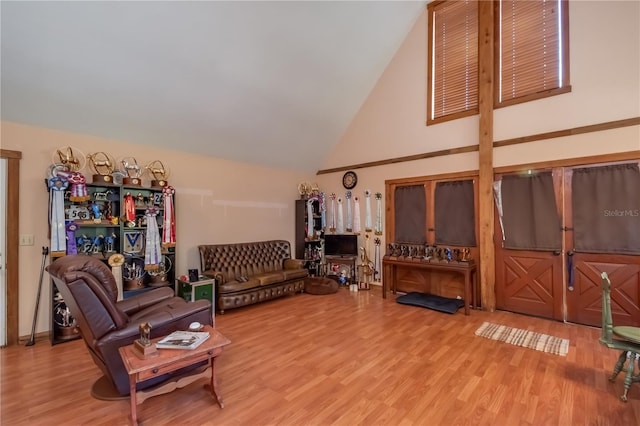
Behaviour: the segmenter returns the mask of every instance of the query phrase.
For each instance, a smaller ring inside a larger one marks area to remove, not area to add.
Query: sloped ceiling
[[[426,1],[369,1],[209,2],[161,1],[117,2],[76,1],[72,2],[1,2],[1,113],[4,120],[151,145],[171,147],[195,153],[275,167],[316,172],[337,143],[423,9]]]

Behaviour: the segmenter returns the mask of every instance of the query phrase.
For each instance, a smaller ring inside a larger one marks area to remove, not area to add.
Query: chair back
[[[80,332],[88,346],[93,348],[95,342],[109,332],[123,327],[129,322],[129,318],[116,306],[117,294],[117,285],[111,271],[103,262],[90,256],[82,255],[70,255],[56,260],[46,268],[75,319]]]
[[[611,298],[610,293],[611,283],[607,273],[602,271],[601,275],[602,281],[602,332],[600,342],[606,344],[611,344],[613,339],[613,325],[611,309]]]

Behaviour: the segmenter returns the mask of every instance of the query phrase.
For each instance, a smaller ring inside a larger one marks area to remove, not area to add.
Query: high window
[[[495,60],[496,90],[495,106],[499,107],[549,96],[570,91],[568,57],[568,36],[567,1],[560,0],[514,1],[503,0],[496,2],[495,22],[496,46]]]
[[[495,108],[563,93],[570,91],[569,78],[568,23],[568,0],[496,0],[494,17],[495,33]],[[429,28],[427,125],[475,114],[478,110],[478,9],[476,0],[445,0],[431,2],[428,6]]]
[[[476,0],[465,0],[463,1],[441,1],[433,2],[428,5],[429,19],[429,40],[428,77],[429,83],[428,124],[476,114],[478,109],[478,9]]]

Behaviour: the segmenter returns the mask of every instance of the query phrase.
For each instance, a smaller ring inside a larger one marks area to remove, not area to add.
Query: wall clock
[[[357,182],[357,176],[355,172],[351,171],[347,171],[343,176],[342,182],[345,189],[352,189],[356,186]]]

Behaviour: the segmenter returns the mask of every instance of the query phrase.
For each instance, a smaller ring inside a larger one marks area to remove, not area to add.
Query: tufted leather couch
[[[271,240],[267,241],[211,245],[199,245],[201,269],[203,275],[216,279],[216,306],[222,315],[226,309],[236,308],[272,299],[286,295],[304,291],[304,280],[309,274],[302,260],[292,259],[290,243],[284,240]]]

